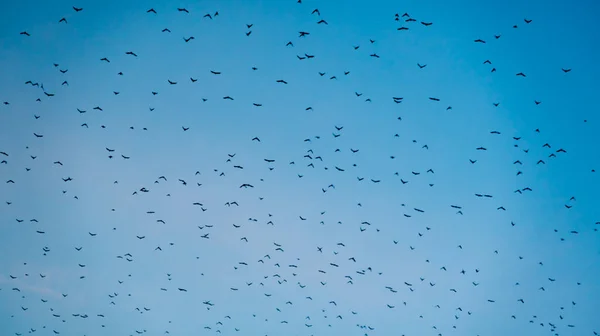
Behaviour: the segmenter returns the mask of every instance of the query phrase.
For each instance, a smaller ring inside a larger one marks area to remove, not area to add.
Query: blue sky
[[[600,167],[596,145],[600,140],[594,106],[600,73],[594,32],[599,31],[596,2],[422,1],[265,1],[215,2],[16,2],[0,4],[0,153],[0,238],[0,323],[2,334],[81,335],[192,334],[301,335],[592,335],[600,330],[595,313],[600,309],[600,209],[597,205]],[[393,20],[405,13],[417,21]]]

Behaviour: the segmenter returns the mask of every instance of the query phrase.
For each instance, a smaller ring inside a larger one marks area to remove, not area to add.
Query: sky
[[[177,2],[140,1],[17,1],[0,3],[0,294],[1,335],[378,335],[593,335],[600,330],[597,314],[600,308],[600,209],[596,193],[600,184],[599,128],[596,110],[600,53],[593,41],[600,28],[598,3],[590,1],[384,1],[249,0]]]

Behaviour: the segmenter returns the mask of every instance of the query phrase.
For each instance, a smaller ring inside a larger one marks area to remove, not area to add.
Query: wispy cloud
[[[48,297],[58,298],[62,295],[57,291],[45,285],[33,284],[29,284],[19,279],[9,279],[4,277],[0,277],[0,284],[7,284],[9,288],[7,289],[18,288],[22,292],[27,292],[34,293]]]

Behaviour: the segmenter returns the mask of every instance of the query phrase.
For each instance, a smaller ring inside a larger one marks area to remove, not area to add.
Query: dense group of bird
[[[443,207],[426,203],[430,196],[414,197],[405,190],[433,196],[446,181],[437,177],[448,167],[432,158],[419,165],[413,158],[398,153],[398,147],[410,147],[410,154],[432,157],[451,150],[424,140],[406,139],[405,130],[412,127],[406,115],[385,116],[397,131],[388,133],[359,128],[349,120],[315,126],[315,130],[298,130],[295,124],[273,123],[270,127],[306,134],[291,145],[268,134],[250,133],[241,143],[227,142],[229,149],[205,160],[202,150],[222,151],[217,142],[230,136],[228,128],[214,124],[214,134],[206,135],[189,118],[179,123],[177,111],[167,111],[158,101],[164,92],[188,85],[197,91],[193,108],[201,109],[208,104],[233,104],[228,121],[236,124],[237,114],[258,114],[268,109],[275,89],[293,87],[294,77],[263,78],[269,88],[252,98],[234,91],[215,97],[204,97],[201,88],[217,77],[235,81],[226,68],[191,69],[188,78],[167,77],[142,97],[133,97],[119,112],[94,99],[86,106],[73,106],[69,92],[76,84],[67,65],[57,59],[46,64],[57,72],[52,79],[23,78],[18,89],[35,94],[36,110],[23,109],[24,103],[0,92],[2,118],[11,118],[11,114],[30,114],[24,143],[0,143],[1,239],[14,240],[36,260],[24,260],[22,254],[4,251],[7,269],[0,269],[0,323],[12,326],[1,334],[79,335],[132,334],[179,334],[266,335],[500,335],[491,327],[485,330],[469,327],[471,323],[509,325],[527,335],[599,335],[588,325],[595,322],[592,312],[578,309],[588,283],[549,271],[552,257],[522,255],[511,247],[511,239],[527,234],[520,212],[506,203],[541,197],[532,179],[514,190],[508,184],[496,190],[459,190],[470,197],[455,201],[449,198]],[[544,128],[525,130],[481,130],[485,138],[503,138],[505,148],[474,142],[468,156],[458,158],[467,177],[498,152],[511,153],[499,169],[508,170],[517,180],[568,158],[572,150],[544,136]],[[158,114],[168,115],[180,125],[169,130],[166,148],[153,149],[154,155],[131,153],[127,138],[158,137],[159,131],[141,123],[125,127],[127,133],[110,133],[132,108],[143,109],[148,121]],[[319,60],[319,52],[302,50],[303,42],[335,26],[324,11],[293,0],[314,26],[303,27],[287,40],[277,41],[279,48],[301,66]],[[110,50],[93,60],[116,84],[101,83],[93,90],[104,91],[106,99],[127,97],[129,90],[117,83],[129,75],[128,66],[117,53],[135,60],[159,57],[134,50]],[[546,224],[560,254],[568,254],[567,242],[597,235],[600,222]],[[436,94],[413,97],[398,93],[381,103],[401,110],[407,101],[420,99],[422,104],[442,104],[437,113],[458,113],[469,107],[452,105]],[[118,164],[109,170],[73,156],[64,157],[51,141],[62,134],[51,127],[71,128],[64,136],[72,146],[93,144],[93,148],[79,149],[103,164]],[[435,23],[400,11],[389,15],[397,34],[440,29]],[[476,213],[487,218],[501,216],[498,246],[477,246]],[[327,113],[296,86],[297,100],[276,113],[313,117]],[[219,20],[229,13],[215,9],[204,12],[175,6],[170,13],[210,23],[211,32],[219,32]],[[347,46],[346,54],[363,53],[366,61],[378,62],[395,57],[377,50],[377,36]],[[186,46],[203,41],[193,33],[165,27],[155,32]],[[190,159],[167,163],[160,157],[174,157],[180,140],[189,149],[204,141],[197,151],[185,153],[184,157],[200,157],[204,166],[185,166]],[[52,23],[68,28],[87,24],[78,18],[90,9],[73,7]],[[314,73],[314,86],[351,77],[356,69],[333,72],[323,69]],[[44,113],[45,106],[58,99],[69,125],[41,124],[54,116]],[[340,94],[369,108],[376,98],[362,92],[375,88],[358,88]],[[243,22],[231,29],[244,38],[253,39],[261,23]],[[467,42],[480,46],[505,42],[507,33],[487,37],[477,36]],[[564,195],[556,211],[577,212],[578,195]],[[490,75],[511,70],[496,68],[493,55],[477,64]],[[156,7],[137,10],[158,24],[165,12]],[[557,81],[578,71],[566,65],[550,69]],[[498,30],[519,30],[537,23],[526,16],[521,22]],[[34,43],[42,33],[24,29],[20,34],[25,43]],[[260,76],[263,67],[250,63],[243,65],[249,72],[236,76]],[[50,222],[41,215],[49,211],[59,212],[66,223]],[[22,203],[38,198],[34,207],[51,207],[45,210],[13,211],[26,207]],[[437,231],[446,240],[448,247],[427,242]],[[412,64],[416,71],[427,71],[436,65],[431,61]],[[509,74],[516,80],[529,80],[527,70],[517,70]],[[383,137],[390,145],[386,148],[377,147],[369,137]],[[98,205],[93,213],[84,214],[82,202]],[[595,176],[594,167],[586,167],[576,174]],[[499,101],[489,101],[490,110],[502,109]],[[534,96],[528,109],[544,105]],[[505,282],[502,291],[488,283]],[[391,194],[398,194],[401,201],[385,199]],[[380,317],[395,318],[382,325]],[[519,265],[504,271],[503,264]],[[93,131],[95,140],[84,140]],[[147,173],[155,178],[142,181]],[[584,329],[576,321],[589,323]]]

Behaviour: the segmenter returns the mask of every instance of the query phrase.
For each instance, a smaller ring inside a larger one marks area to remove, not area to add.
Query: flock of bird
[[[541,197],[533,185],[494,191],[469,190],[472,199],[465,203],[448,200],[443,209],[417,200],[388,204],[380,185],[395,194],[410,187],[422,193],[434,193],[446,182],[437,178],[447,168],[443,165],[410,166],[410,159],[395,154],[387,155],[375,174],[361,169],[369,156],[401,146],[398,141],[385,150],[361,142],[372,134],[341,122],[317,127],[327,133],[304,136],[288,149],[266,154],[260,147],[279,141],[264,134],[252,134],[233,150],[215,154],[220,161],[204,162],[205,168],[189,167],[184,162],[159,164],[127,150],[122,136],[93,135],[94,148],[84,148],[81,159],[60,156],[62,151],[52,147],[52,139],[60,134],[39,123],[54,116],[44,114],[44,106],[56,99],[74,122],[56,127],[78,128],[67,131],[68,143],[84,145],[87,132],[109,132],[116,127],[102,114],[113,113],[99,103],[90,102],[88,107],[69,104],[70,72],[60,59],[47,65],[57,71],[54,79],[23,79],[23,90],[34,90],[37,107],[30,118],[25,145],[0,143],[1,240],[21,240],[15,245],[29,250],[34,261],[3,251],[4,258],[13,258],[0,273],[0,323],[12,326],[2,334],[74,335],[75,328],[85,335],[99,335],[110,329],[119,334],[174,334],[174,330],[187,330],[188,334],[324,335],[340,333],[362,335],[499,335],[491,328],[486,331],[469,328],[470,322],[492,316],[499,325],[513,325],[524,334],[597,335],[600,330],[585,330],[574,321],[594,322],[577,305],[588,282],[565,280],[566,274],[544,273],[550,261],[493,246],[474,247],[469,228],[454,232],[438,217],[422,217],[436,212],[455,221],[472,222],[476,213],[501,214],[505,241],[523,234],[520,213],[506,205],[507,198]],[[506,137],[513,159],[504,165],[518,178],[568,158],[572,149],[544,138],[543,129],[534,129],[517,136],[497,130],[485,130],[487,137]],[[282,50],[299,49],[303,42],[334,26],[319,9],[303,7],[306,16],[313,20],[316,28],[301,30],[279,45]],[[210,77],[228,76],[226,69],[203,69],[207,77],[167,78],[145,97],[161,97],[163,91],[187,85],[210,85]],[[547,226],[557,244],[597,234],[600,221],[577,226]],[[391,14],[398,34],[436,29],[436,23],[401,12]],[[530,263],[524,276],[501,277],[511,289],[501,293],[485,282],[497,283],[502,271],[493,272],[505,255],[504,263]],[[254,111],[270,109],[265,100],[243,101],[234,92],[215,98],[200,97],[200,103],[238,101],[237,108]],[[496,149],[484,144],[473,144],[470,156],[461,158],[465,172],[480,166]],[[181,124],[166,143],[176,143],[181,135],[192,147],[201,137],[193,123]],[[372,324],[380,316],[408,316],[425,333],[411,333],[408,326]],[[201,14],[180,6],[171,11],[215,24],[228,13],[215,10]],[[108,55],[96,55],[98,66],[112,65],[114,82],[129,74],[128,68]],[[427,142],[407,139],[406,145],[421,156],[443,150]],[[0,114],[25,113],[22,102],[3,95]],[[57,18],[55,25],[85,25],[77,18],[89,9],[72,6],[71,15]],[[400,141],[409,122],[397,115],[388,122],[399,124],[397,133],[372,135]],[[184,45],[203,42],[198,37],[164,28],[155,34],[171,34]],[[96,157],[102,167],[120,160],[118,167],[82,173],[82,166],[92,169],[83,157]],[[339,80],[353,75],[353,68],[334,75],[324,70],[314,74],[315,79]],[[567,195],[558,208],[563,211],[577,211],[578,195]],[[299,95],[299,114],[324,114]],[[348,46],[348,53],[358,53],[379,42],[374,38]],[[451,250],[425,242],[437,232],[452,244]],[[250,40],[258,23],[242,23],[235,29]],[[456,113],[453,107],[434,95],[422,100],[432,104],[444,104],[441,113]],[[79,224],[51,223],[41,216],[48,211],[60,212],[61,219]],[[25,208],[24,202],[44,197],[35,207],[51,205],[49,210],[13,211]],[[389,106],[400,107],[413,98],[400,95],[387,98]],[[498,33],[490,38],[476,37],[470,43],[489,44],[507,37]],[[365,104],[376,99],[352,90],[344,94]],[[386,203],[392,214],[377,217],[372,203]],[[163,10],[140,7],[139,12],[160,21]],[[294,56],[303,63],[318,59],[320,55],[302,51]],[[489,73],[498,73],[492,55],[481,62]],[[25,29],[19,34],[31,44],[40,33]],[[110,96],[127,96],[126,89],[100,88]],[[273,78],[271,85],[292,86],[293,78]],[[392,57],[369,49],[365,57],[377,60]],[[125,56],[138,59],[150,56],[134,50],[123,50]],[[177,113],[164,111],[152,104],[142,107],[148,113]],[[571,67],[555,68],[556,76],[571,76]],[[126,131],[155,132],[150,126],[132,126]],[[49,271],[43,264],[52,258],[61,271]],[[156,157],[173,154],[176,148],[156,149]],[[512,29],[536,24],[534,19],[526,18]],[[256,65],[246,64],[250,75],[262,72]],[[416,63],[417,71],[426,71],[434,64]],[[230,136],[225,129],[212,134],[214,138]],[[98,203],[98,208],[82,216],[83,209]],[[362,293],[373,293],[374,298],[352,299]],[[462,253],[472,259],[444,259]],[[527,78],[527,72],[515,71],[514,77]],[[547,298],[555,295],[563,300],[559,304]],[[494,313],[495,305],[503,305],[502,312]],[[490,108],[499,108],[500,103],[492,100]],[[43,186],[31,186],[29,178]],[[535,280],[531,274],[547,274]],[[596,173],[592,168],[580,174]],[[170,311],[169,318],[158,312]],[[510,249],[510,240],[501,245]],[[533,107],[543,102],[532,100]]]

